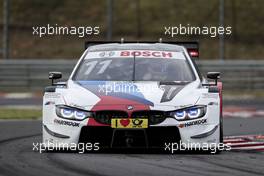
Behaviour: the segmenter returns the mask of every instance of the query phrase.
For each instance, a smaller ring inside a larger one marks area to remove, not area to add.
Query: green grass
[[[40,119],[41,115],[42,117],[42,113],[41,109],[22,109],[6,108],[0,108],[0,119]]]
[[[223,92],[223,96],[236,97],[240,98],[244,96],[255,98],[264,98],[264,92],[261,90],[256,90],[252,91],[248,90],[247,92],[247,90],[235,91],[228,91],[224,90]]]

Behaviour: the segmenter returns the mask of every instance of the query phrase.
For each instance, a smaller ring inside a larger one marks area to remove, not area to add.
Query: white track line
[[[261,150],[259,149],[264,150],[264,146],[252,146],[248,147],[231,147],[231,150]]]

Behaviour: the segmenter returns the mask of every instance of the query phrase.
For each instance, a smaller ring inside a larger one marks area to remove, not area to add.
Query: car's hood
[[[176,106],[185,106],[194,105],[200,97],[199,91],[198,93],[197,88],[200,82],[196,81],[190,83],[182,84],[169,84],[164,85],[157,82],[142,81],[138,82],[127,82],[93,81],[79,81],[77,82],[69,81],[67,91],[64,92],[64,98],[68,105],[75,105],[84,107],[105,106],[113,107],[120,106],[126,106],[131,105],[140,107],[141,106],[145,107],[146,106],[156,109],[164,109],[164,106],[170,107],[174,110]]]

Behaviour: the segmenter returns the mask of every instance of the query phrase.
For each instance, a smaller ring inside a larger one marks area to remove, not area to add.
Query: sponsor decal
[[[133,119],[132,121],[133,125],[140,126],[138,125],[142,125],[143,121],[144,120],[138,119]]]
[[[53,101],[48,101],[43,105],[54,105],[56,103]]]
[[[118,57],[122,58],[131,57],[129,58],[136,56],[134,57],[141,58],[156,58],[175,59],[181,59],[185,60],[186,59],[182,52],[166,51],[148,50],[115,50],[117,51],[113,51],[95,52],[90,52],[86,55],[85,59],[96,58],[107,58]]]
[[[160,57],[165,58],[172,58],[173,56],[172,52],[158,51],[122,51],[121,53],[120,51],[120,56],[123,57],[129,57],[133,56],[140,57],[147,57],[162,58]]]
[[[214,93],[203,93],[202,96],[202,98],[211,98],[216,99],[220,96],[218,94]]]
[[[65,120],[54,119],[54,123],[61,125],[63,125],[75,127],[79,127],[80,123],[76,122],[65,121]]]
[[[198,120],[194,121],[181,124],[178,125],[179,128],[188,127],[195,125],[200,125],[206,123],[207,123],[207,119],[200,119],[202,120]]]
[[[61,96],[61,94],[59,93],[45,93],[44,97],[45,95],[45,98],[60,98]]]
[[[115,52],[111,51],[107,52],[103,52],[99,53],[99,56],[102,57],[111,57],[115,55]]]
[[[218,102],[209,102],[208,105],[218,105]]]
[[[148,119],[131,119],[125,118],[127,119],[112,119],[111,122],[111,127],[114,128],[147,128],[148,126]]]

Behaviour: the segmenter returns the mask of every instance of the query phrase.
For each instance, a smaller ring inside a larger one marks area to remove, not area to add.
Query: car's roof
[[[109,44],[102,44],[90,46],[87,50],[91,52],[96,51],[105,51],[124,50],[150,50],[167,51],[182,52],[184,51],[184,47],[179,45],[168,44],[162,43],[123,43],[111,43]]]

